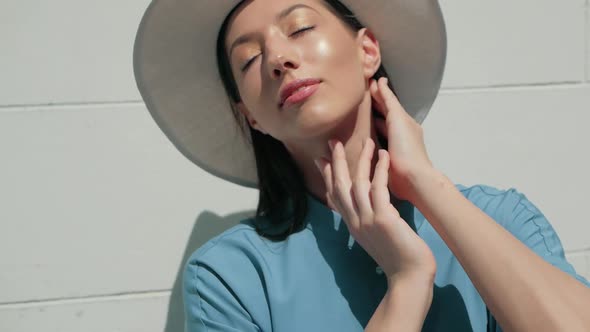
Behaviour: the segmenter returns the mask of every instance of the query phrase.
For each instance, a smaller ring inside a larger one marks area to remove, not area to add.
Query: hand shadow
[[[184,252],[174,283],[169,301],[167,318],[164,332],[180,332],[184,331],[184,323],[185,319],[182,295],[182,279],[185,263],[192,253],[210,239],[228,229],[238,224],[242,220],[254,215],[255,211],[244,211],[232,214],[225,217],[221,217],[206,210],[198,216],[195,222]]]

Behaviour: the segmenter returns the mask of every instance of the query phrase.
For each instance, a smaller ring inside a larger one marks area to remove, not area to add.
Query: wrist
[[[410,278],[409,274],[401,275],[397,274],[395,278],[387,278],[392,280],[385,295],[367,325],[365,331],[421,331],[424,323],[425,318],[431,305],[433,293],[433,283],[427,283],[419,276]]]
[[[407,182],[409,186],[411,194],[409,200],[417,208],[427,195],[437,188],[446,187],[455,187],[451,180],[444,174],[440,171],[434,168],[429,168],[423,169],[416,170],[409,174]]]
[[[392,304],[402,304],[404,308],[398,309],[399,319],[420,324],[419,328],[407,330],[415,330],[419,331],[424,320],[432,303],[433,296],[434,280],[422,275],[422,276],[402,277],[394,279],[389,285],[386,296]]]
[[[387,279],[389,288],[396,288],[394,287],[417,289],[424,289],[431,288],[434,282],[435,274],[428,272],[413,272],[411,273],[398,273],[388,277]]]

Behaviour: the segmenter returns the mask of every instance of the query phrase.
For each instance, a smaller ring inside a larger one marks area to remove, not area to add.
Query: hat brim
[[[181,153],[204,170],[220,178],[246,187],[258,188],[258,181],[253,149],[248,140],[241,134],[230,110],[230,104],[217,69],[216,46],[219,29],[226,16],[241,1],[235,0],[200,1],[196,0],[153,0],[143,16],[135,39],[133,60],[136,83],[149,112],[162,130]],[[341,0],[357,17],[359,21],[373,32],[380,44],[382,63],[388,72],[398,98],[406,111],[420,124],[426,117],[439,91],[446,61],[447,45],[444,21],[438,2],[434,0],[377,0],[367,1]]]

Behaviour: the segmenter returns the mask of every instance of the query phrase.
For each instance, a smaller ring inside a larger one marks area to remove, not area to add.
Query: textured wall
[[[217,180],[188,162],[164,137],[143,106],[134,82],[131,62],[132,44],[136,29],[148,1],[3,0],[0,6],[0,148],[1,154],[0,173],[0,331],[32,331],[179,331],[182,327],[179,272],[186,256],[211,236],[232,225],[256,207],[257,192]],[[533,0],[480,2],[458,0],[441,3],[448,24],[449,44],[448,65],[441,94],[424,124],[428,149],[434,164],[456,182],[468,185],[482,183],[504,188],[515,187],[541,208],[558,232],[571,260],[581,275],[590,276],[590,224],[587,213],[590,130],[586,129],[590,119],[590,27],[586,0]]]

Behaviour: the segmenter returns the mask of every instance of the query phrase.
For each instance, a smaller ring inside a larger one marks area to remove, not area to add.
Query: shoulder
[[[478,184],[467,186],[460,184],[456,184],[456,188],[467,198],[474,203],[483,207],[487,207],[488,205],[492,204],[491,208],[498,205],[498,203],[502,202],[508,199],[513,202],[517,202],[521,197],[521,193],[517,189],[513,188],[504,189],[484,184]]]
[[[470,186],[466,186],[458,183],[456,187],[467,199],[503,226],[507,227],[514,218],[517,213],[526,216],[532,217],[532,215],[540,213],[539,209],[531,203],[525,195],[513,187],[505,189],[500,188],[484,184],[478,184]]]
[[[239,331],[259,331],[256,322],[265,322],[268,314],[265,310],[265,277],[268,273],[265,264],[264,249],[265,243],[257,233],[250,218],[245,220],[212,238],[192,253],[184,265],[183,282],[183,297],[188,329],[190,331],[201,331],[204,326],[230,326]]]
[[[548,262],[576,278],[590,288],[590,283],[584,278],[577,274],[573,266],[567,261],[561,240],[554,228],[538,206],[529,200],[526,195],[513,188],[501,189],[479,184],[469,187],[461,185],[455,185],[470,201],[481,209],[528,247]]]
[[[461,185],[455,185],[466,198],[488,215],[499,224],[522,241],[529,244],[536,239],[541,238],[547,247],[561,247],[561,243],[552,225],[538,207],[528,199],[526,195],[514,188],[503,189],[483,184],[479,184],[468,187]]]
[[[468,187],[461,185],[456,185],[463,195],[499,224],[527,245],[531,246],[535,243],[540,241],[547,251],[552,251],[551,248],[561,248],[562,244],[554,228],[538,206],[529,200],[525,194],[514,188],[502,189],[487,185],[482,184],[479,184]]]
[[[242,265],[252,264],[255,259],[264,251],[265,241],[256,231],[251,217],[240,221],[238,224],[226,230],[220,234],[210,239],[194,251],[190,256],[186,263],[186,267],[190,268],[191,266],[206,265],[217,270],[223,270],[230,267],[234,271]]]

